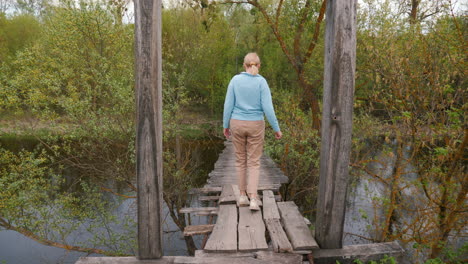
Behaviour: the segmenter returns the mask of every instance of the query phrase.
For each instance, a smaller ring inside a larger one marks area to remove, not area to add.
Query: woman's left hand
[[[223,132],[225,137],[227,138],[225,139],[229,139],[230,135],[231,137],[231,132],[229,128],[224,128]]]

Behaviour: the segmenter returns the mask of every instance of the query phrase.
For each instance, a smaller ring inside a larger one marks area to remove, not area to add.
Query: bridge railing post
[[[351,145],[352,119],[353,106],[356,46],[356,0],[327,0],[325,46],[325,66],[324,79],[323,108],[321,138],[320,177],[317,207],[316,230],[316,239],[321,248],[342,248],[343,228],[345,213],[345,203],[348,180],[348,170]]]
[[[138,218],[138,259],[150,259],[161,258],[163,254],[162,247],[162,188],[163,184],[162,179],[162,89],[161,22],[161,0],[136,0],[135,5],[135,81],[136,89],[135,93],[137,109],[136,157]]]

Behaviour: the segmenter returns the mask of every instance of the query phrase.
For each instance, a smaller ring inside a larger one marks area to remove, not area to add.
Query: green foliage
[[[52,8],[44,18],[43,31],[40,39],[36,41],[35,45],[19,54],[13,65],[17,69],[9,82],[14,94],[9,107],[13,107],[46,119],[53,119],[64,114],[73,121],[88,119],[100,119],[99,123],[109,125],[120,121],[112,119],[113,116],[120,116],[129,115],[134,107],[133,94],[133,55],[131,51],[133,39],[132,27],[115,24],[114,17],[111,11],[97,3],[89,2],[81,2],[80,8],[76,7],[71,3]],[[104,123],[101,119],[108,119]]]
[[[234,36],[228,25],[226,20],[219,18],[220,11],[215,9],[205,13],[207,10],[176,8],[164,10],[163,15],[163,52],[165,60],[165,67],[168,80],[172,84],[179,82],[183,82],[191,98],[202,98],[204,103],[208,106],[211,114],[221,114],[226,88],[234,72]]]
[[[281,192],[285,200],[294,200],[304,208],[305,212],[310,216],[314,215],[311,209],[315,207],[318,188],[318,174],[320,139],[316,132],[312,127],[312,121],[308,112],[303,112],[298,106],[301,101],[290,92],[282,92],[281,95],[275,93],[272,95],[275,100],[275,111],[284,137],[280,140],[275,140],[272,133],[266,132],[266,140],[265,151],[279,166],[289,178],[289,182]]]
[[[373,5],[376,1],[366,1],[369,5],[360,12],[362,23],[358,32],[358,50],[357,67],[356,94],[360,100],[356,107],[353,143],[355,147],[354,162],[356,167],[365,168],[369,158],[365,153],[372,153],[372,147],[387,144],[394,146],[386,153],[391,157],[395,156],[399,162],[390,179],[380,179],[395,195],[391,200],[373,200],[380,206],[391,209],[384,211],[389,222],[373,224],[376,231],[383,226],[393,226],[385,231],[384,240],[400,239],[406,242],[417,242],[416,252],[430,254],[432,258],[440,257],[444,261],[448,260],[449,254],[444,249],[451,246],[445,234],[456,233],[466,228],[466,214],[458,210],[464,210],[463,200],[466,196],[466,188],[462,188],[466,180],[466,167],[463,163],[463,147],[466,142],[466,112],[468,104],[464,100],[467,96],[466,83],[459,65],[463,64],[466,56],[462,46],[465,41],[462,36],[467,32],[458,18],[448,13],[439,13],[436,22],[430,23],[408,25],[408,20],[399,18],[399,14],[395,15],[391,7],[391,1],[385,1],[380,7]],[[400,214],[414,211],[413,205],[431,209],[408,220],[396,227],[390,223]],[[425,197],[410,203],[402,200],[402,195],[409,190]],[[417,179],[410,181],[404,178],[407,170],[417,174]]]
[[[0,64],[8,62],[15,56],[17,52],[22,50],[32,44],[39,37],[40,33],[40,25],[38,20],[34,16],[30,15],[16,15],[8,18],[5,14],[0,13]]]

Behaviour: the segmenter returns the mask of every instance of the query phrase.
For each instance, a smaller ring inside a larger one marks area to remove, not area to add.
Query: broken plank
[[[282,253],[283,252],[292,252],[293,250],[292,246],[281,224],[279,219],[266,219],[265,222],[267,229],[269,233],[273,248],[273,251],[276,252]]]
[[[210,252],[233,252],[237,251],[237,209],[236,205],[220,205],[219,210],[217,221],[210,236],[204,249],[205,251]]]
[[[236,197],[233,190],[232,185],[228,184],[223,186],[223,189],[220,196],[219,203],[220,204],[232,204],[237,202],[236,199]]]
[[[280,216],[278,210],[273,192],[270,190],[264,190],[263,193],[263,219],[267,220],[268,219],[275,219],[279,220]]]
[[[214,227],[214,224],[209,224],[205,225],[190,225],[185,227],[184,230],[184,236],[188,236],[204,234],[211,233]]]
[[[282,223],[289,239],[290,240],[294,250],[311,249],[318,248],[318,244],[312,236],[310,231],[305,222],[303,217],[300,213],[295,203],[291,201],[285,202],[278,202],[277,204],[280,214]]]
[[[265,227],[264,223],[262,219],[262,215],[261,211],[255,211],[251,210],[247,207],[239,207],[239,222],[238,226],[239,242],[239,251],[249,251],[264,250],[268,249],[265,236]]]

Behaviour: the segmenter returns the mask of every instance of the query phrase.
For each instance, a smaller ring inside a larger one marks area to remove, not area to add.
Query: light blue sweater
[[[228,129],[230,119],[245,120],[251,121],[264,120],[264,114],[266,115],[267,119],[275,132],[281,131],[280,130],[274,110],[270,90],[266,80],[260,75],[252,75],[246,72],[242,72],[232,78],[229,84],[224,104],[223,127]]]

